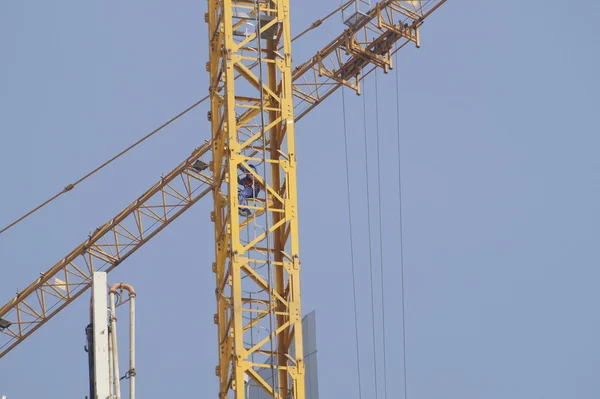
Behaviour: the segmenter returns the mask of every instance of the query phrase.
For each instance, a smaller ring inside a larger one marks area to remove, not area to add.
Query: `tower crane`
[[[305,399],[301,320],[300,277],[296,174],[295,124],[343,85],[360,93],[360,83],[377,67],[387,72],[392,66],[392,55],[408,43],[420,46],[420,28],[426,18],[447,0],[380,1],[366,11],[359,8],[363,1],[348,2],[344,9],[347,29],[307,61],[292,68],[289,0],[208,0],[208,11],[204,18],[208,26],[209,60],[206,66],[209,76],[211,139],[197,148],[181,163],[115,217],[95,230],[88,238],[0,309],[0,359],[71,303],[91,286],[94,271],[110,272],[203,197],[212,192],[215,245],[215,261],[211,267],[215,275],[217,311],[213,320],[217,326],[219,360],[216,371],[219,381],[219,398],[245,398],[244,381],[250,380],[275,398]],[[262,194],[242,206],[239,200],[237,179],[241,169],[261,185]],[[239,216],[240,209],[250,209],[251,216]]]

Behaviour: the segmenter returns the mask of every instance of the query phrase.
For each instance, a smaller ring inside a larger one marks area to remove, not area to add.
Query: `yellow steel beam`
[[[218,341],[220,347],[217,374],[219,378],[219,398],[246,399],[246,383],[263,388],[271,397],[304,399],[304,368],[301,324],[296,184],[296,170],[292,81],[291,38],[289,23],[289,0],[256,1],[252,18],[247,13],[247,4],[228,0],[210,0],[207,18],[211,40],[209,69],[211,76],[211,109],[214,180],[224,182],[213,190],[216,261],[213,267],[216,277]],[[249,163],[257,166],[257,172],[250,172],[261,183],[264,199],[242,208],[255,210],[250,223],[239,216],[238,183],[241,168],[248,170]],[[245,37],[234,34],[240,20],[249,25],[260,26],[259,30]],[[249,295],[254,295],[256,309],[244,308],[241,303]],[[291,330],[295,330],[294,351],[290,350],[288,338]],[[236,72],[242,77],[236,81]],[[283,257],[289,252],[291,259]]]

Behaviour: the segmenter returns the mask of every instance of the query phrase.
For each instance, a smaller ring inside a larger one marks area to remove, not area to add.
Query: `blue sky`
[[[450,0],[422,26],[422,49],[406,48],[399,53],[401,141],[403,196],[408,397],[417,398],[460,397],[466,399],[588,399],[599,395],[600,329],[597,246],[600,211],[598,112],[600,34],[597,29],[600,3],[589,0],[574,2],[533,0],[519,3]],[[0,156],[3,184],[1,226],[8,223],[207,94],[205,1],[133,1],[125,2],[32,1],[4,2],[0,5],[0,114],[2,118]],[[108,276],[111,282],[130,282],[138,292],[138,391],[140,397],[216,397],[216,331],[211,319],[215,310],[212,265],[214,254],[210,213],[212,202],[206,198]],[[339,92],[298,123],[299,197],[304,311],[317,310],[321,397],[358,398],[350,266],[341,102]],[[88,233],[114,216],[209,137],[205,108],[198,109],[45,209],[0,236],[0,294],[5,302],[84,240]],[[87,392],[87,359],[84,350],[89,295],[85,295],[0,361],[0,394],[12,399],[83,397]],[[403,398],[397,171],[395,73],[378,76],[387,345],[388,399]],[[358,294],[363,398],[375,398],[369,277],[362,100],[347,92]],[[366,88],[373,251],[373,267],[379,268],[375,135],[374,81],[369,77]],[[338,5],[338,1],[292,1],[292,32],[298,32]],[[298,64],[344,29],[339,19],[294,44],[294,60]],[[383,398],[382,347],[377,347],[379,398]],[[376,302],[376,333],[381,337],[381,308]]]

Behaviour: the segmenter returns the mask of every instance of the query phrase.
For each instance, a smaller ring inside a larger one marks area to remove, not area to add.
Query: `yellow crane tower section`
[[[0,308],[0,359],[71,303],[91,286],[93,271],[110,272],[202,198],[212,192],[214,207],[211,218],[214,223],[216,261],[212,268],[216,278],[217,311],[214,318],[218,331],[219,362],[217,368],[220,398],[246,398],[246,388],[263,389],[274,398],[304,399],[300,289],[300,266],[296,183],[295,124],[339,88],[345,86],[360,92],[361,81],[377,67],[387,72],[392,66],[392,55],[408,43],[420,44],[420,28],[426,18],[447,0],[383,0],[363,12],[355,8],[345,15],[347,29],[308,60],[292,69],[289,0],[208,0],[207,22],[210,57],[208,62],[210,103],[211,139],[193,151],[191,155],[116,216],[98,228],[83,242]],[[240,203],[238,179],[251,176],[260,184],[260,193],[246,203]],[[200,159],[206,168],[194,167]],[[240,211],[252,214],[240,216]]]
[[[302,340],[300,296],[300,259],[299,255],[292,70],[289,0],[255,1],[210,0],[207,16],[210,56],[208,67],[210,74],[210,88],[213,162],[210,166],[215,181],[213,222],[215,230],[216,258],[213,268],[216,278],[217,311],[215,321],[218,327],[219,363],[216,370],[220,384],[219,398],[227,399],[234,390],[236,399],[246,398],[245,380],[266,390],[271,397],[304,399],[304,371]],[[264,196],[243,206],[243,212],[253,211],[252,217],[240,217],[240,203],[238,199],[238,176],[257,180]],[[294,351],[289,351],[294,336]]]

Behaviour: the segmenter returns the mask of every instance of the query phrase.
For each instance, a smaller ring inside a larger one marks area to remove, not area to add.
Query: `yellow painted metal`
[[[234,276],[253,282],[266,299],[258,294],[246,295],[238,282],[235,288],[240,294],[234,303],[219,293],[216,320],[219,324],[219,337],[227,337],[226,331],[242,331],[253,337],[274,311],[278,317],[272,320],[275,331],[279,331],[273,351],[265,351],[264,345],[245,351],[253,360],[240,362],[242,370],[267,391],[269,384],[256,369],[265,368],[254,363],[259,354],[277,352],[275,361],[279,392],[292,392],[300,386],[301,362],[284,367],[289,352],[303,353],[289,346],[300,316],[299,259],[298,255],[295,177],[294,124],[344,84],[359,91],[359,82],[377,66],[386,70],[392,67],[390,55],[410,42],[418,44],[419,29],[425,18],[447,0],[415,1],[387,1],[376,4],[357,27],[348,29],[319,51],[311,59],[295,68],[290,78],[289,8],[287,3],[271,2],[261,9],[260,15],[276,16],[263,30],[275,26],[279,33],[279,45],[267,42],[263,48],[265,129],[267,133],[266,156],[262,153],[262,132],[260,119],[259,80],[256,46],[251,48],[252,36],[234,39],[232,25],[228,31],[232,53],[222,51],[221,46],[211,47],[211,60],[224,60],[208,63],[212,89],[210,117],[213,121],[212,140],[193,151],[189,157],[115,217],[97,229],[83,242],[0,309],[0,318],[10,321],[12,326],[0,332],[0,359],[89,288],[93,271],[111,271],[209,192],[214,192],[215,211],[211,216],[215,223],[217,291],[231,290]],[[266,181],[269,192],[268,209],[264,198],[251,204],[257,219],[239,220],[235,195],[227,195],[236,190],[236,164],[266,160],[268,166],[266,175],[260,165],[257,177]],[[246,1],[235,3],[209,0],[208,25],[212,28],[208,43],[225,43],[225,25],[216,29],[226,4],[232,21],[234,11],[252,14],[254,2]],[[233,338],[219,343],[221,350],[220,364],[233,364]],[[271,282],[251,266],[265,262],[266,252],[270,253]],[[255,317],[242,315],[243,330],[228,315],[234,305],[244,313],[260,315]],[[209,169],[199,172],[191,166],[200,158],[207,160],[212,156],[214,160]],[[218,369],[222,386],[233,386],[234,373],[227,377]],[[271,245],[265,244],[267,226]],[[235,269],[228,262],[235,259]]]
[[[253,386],[263,389],[272,397],[304,399],[304,371],[300,298],[300,271],[296,185],[296,165],[292,81],[291,39],[289,21],[289,0],[279,0],[250,2],[225,0],[209,0],[208,14],[210,57],[209,61],[213,150],[212,170],[217,189],[213,191],[216,252],[215,262],[217,311],[215,321],[218,326],[219,364],[216,371],[219,378],[219,398],[246,399],[246,387]],[[256,172],[251,172],[261,183],[263,196],[242,207],[238,200],[238,175],[247,173],[250,164],[256,165]],[[238,215],[241,208],[255,211],[249,222]],[[252,27],[243,34],[236,33],[236,27]],[[294,335],[294,350],[290,349],[292,331]],[[236,80],[236,71],[241,78]]]

